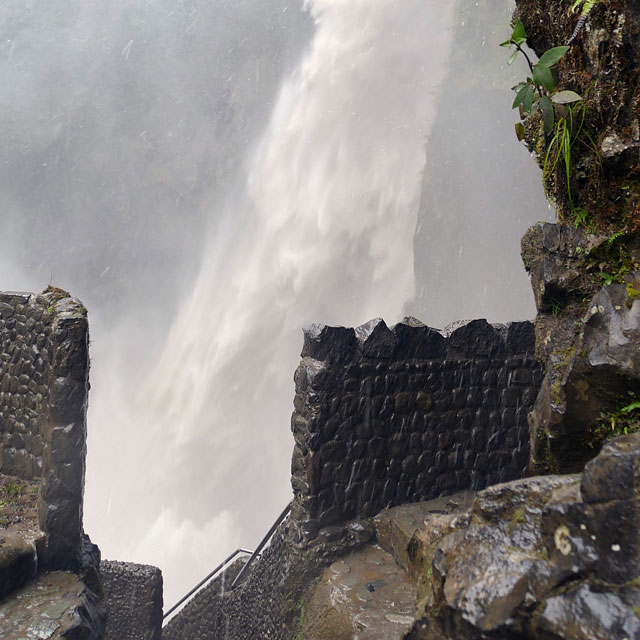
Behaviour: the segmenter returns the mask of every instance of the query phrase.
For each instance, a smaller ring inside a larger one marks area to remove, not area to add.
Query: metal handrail
[[[255,554],[251,551],[243,548],[238,548],[231,554],[211,572],[180,600],[163,614],[163,620],[169,616],[174,611],[194,594],[206,583],[228,564],[232,560],[240,553],[250,554],[252,559]]]
[[[232,591],[244,576],[255,559],[260,553],[260,552],[268,542],[277,528],[286,517],[291,509],[293,501],[291,501],[285,508],[256,548],[253,554],[245,564],[235,578],[231,585],[231,589]]]

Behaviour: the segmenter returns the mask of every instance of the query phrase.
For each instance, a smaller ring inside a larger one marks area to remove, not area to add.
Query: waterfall
[[[354,326],[378,315],[396,323],[414,290],[413,243],[426,139],[450,49],[450,7],[436,0],[375,0],[316,0],[308,4],[317,30],[298,68],[284,81],[267,127],[248,156],[246,192],[215,215],[216,222],[194,288],[178,312],[157,365],[145,383],[137,404],[146,409],[137,415],[136,424],[154,442],[153,497],[167,521],[205,526],[209,518],[225,513],[225,525],[246,544],[255,543],[290,496],[289,463],[292,446],[289,425],[293,394],[292,378],[302,341],[301,327],[311,321]],[[157,549],[166,573],[182,559],[168,556],[177,550]],[[167,542],[163,540],[144,539],[145,546]],[[229,229],[233,229],[233,248],[229,250]]]
[[[511,318],[531,296],[517,253],[517,236],[544,214],[538,169],[513,137],[509,87],[516,82],[500,68],[512,1],[374,0],[130,0],[30,3],[9,0],[0,6],[0,21],[6,28],[0,51],[5,80],[1,88],[0,209],[2,214],[0,289],[43,289],[50,281],[79,297],[89,310],[92,342],[85,527],[106,558],[157,564],[164,571],[167,603],[174,601],[235,547],[255,544],[289,498],[290,417],[303,325],[314,322],[355,325],[381,315],[391,325],[408,310],[430,324],[485,314],[500,305],[497,321]],[[504,288],[492,291],[496,260]],[[517,165],[518,181],[507,179],[518,157],[530,172]],[[490,129],[500,104],[502,122]]]

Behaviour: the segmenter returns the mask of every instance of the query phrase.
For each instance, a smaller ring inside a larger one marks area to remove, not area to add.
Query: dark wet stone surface
[[[104,623],[94,597],[76,575],[62,572],[54,572],[41,575],[34,582],[15,592],[0,604],[0,639],[5,640],[50,640],[65,639],[99,640],[102,636]]]
[[[376,545],[362,550],[333,563],[326,569],[309,598],[307,607],[309,624],[305,625],[304,636],[306,640],[377,640],[381,638],[388,640],[400,640],[414,621],[416,594],[416,589],[406,573],[398,567],[392,556]]]
[[[549,598],[539,620],[538,629],[551,634],[553,638],[570,638],[574,640],[608,640],[621,639],[635,640],[640,638],[640,617],[632,612],[640,603],[640,593],[629,590],[618,593],[604,592],[596,586],[584,584],[559,596]]]

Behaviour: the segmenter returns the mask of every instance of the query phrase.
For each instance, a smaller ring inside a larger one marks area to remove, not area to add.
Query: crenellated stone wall
[[[316,325],[305,329],[302,359],[295,376],[296,388],[292,426],[295,442],[292,464],[292,483],[295,499],[291,517],[304,523],[305,535],[313,539],[321,528],[361,516],[372,516],[383,508],[409,502],[426,500],[462,489],[478,490],[492,484],[519,478],[526,473],[529,456],[527,415],[537,395],[542,375],[534,358],[534,328],[528,321],[494,326],[481,319],[461,324],[446,336],[410,318],[389,329],[380,318],[354,329]]]

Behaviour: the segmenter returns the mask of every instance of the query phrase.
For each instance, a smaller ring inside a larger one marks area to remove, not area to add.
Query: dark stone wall
[[[78,569],[82,563],[81,557],[83,529],[83,506],[86,448],[86,418],[89,383],[89,341],[87,313],[82,303],[57,288],[44,295],[53,305],[53,321],[51,326],[52,346],[49,387],[48,419],[45,430],[45,444],[43,456],[42,480],[38,503],[38,516],[41,529],[47,534],[47,549],[43,560],[48,569],[55,570]]]
[[[283,638],[283,616],[287,578],[289,572],[291,547],[284,524],[276,533],[268,546],[252,567],[247,578],[232,591],[228,589],[247,558],[240,558],[222,574],[211,582],[190,601],[163,629],[163,640],[195,640],[201,638],[223,638],[227,640],[244,640],[251,638],[270,640]]]
[[[39,526],[47,537],[46,547],[38,562],[50,569],[74,569],[81,565],[82,541],[82,513],[84,486],[86,446],[86,414],[89,383],[88,326],[86,310],[80,302],[61,289],[49,287],[41,294],[17,293],[0,293],[0,471],[23,479],[42,478],[38,503]]]
[[[306,535],[312,540],[320,528],[361,516],[371,516],[386,507],[432,498],[463,489],[479,490],[489,485],[522,477],[526,472],[529,456],[528,413],[538,392],[542,374],[533,357],[534,344],[533,326],[528,322],[492,326],[482,319],[460,325],[447,337],[411,318],[389,329],[382,320],[375,320],[355,329],[315,325],[306,329],[302,361],[295,374],[296,392],[292,425],[295,441],[292,465],[292,483],[295,497],[292,518],[305,523]]]
[[[51,330],[53,318],[53,308],[45,296],[23,293],[0,293],[0,472],[28,480],[41,476],[49,390],[50,366],[53,349]]]
[[[369,540],[373,534],[365,518],[385,507],[470,488],[480,489],[490,484],[521,477],[526,472],[529,456],[527,414],[538,392],[542,373],[535,361],[533,326],[528,322],[492,326],[482,319],[460,324],[446,336],[411,318],[389,329],[380,319],[354,329],[314,325],[306,330],[301,364],[295,374],[296,388],[292,425],[295,441],[291,475],[295,498],[292,512],[241,585],[231,592],[228,588],[242,561],[202,590],[163,628],[163,640],[218,638],[230,640],[292,638],[298,628],[303,590],[325,565]]]
[[[107,622],[105,640],[161,640],[162,634],[163,583],[161,570],[152,566],[110,561],[101,561],[100,566],[104,595],[104,601],[107,608]]]

